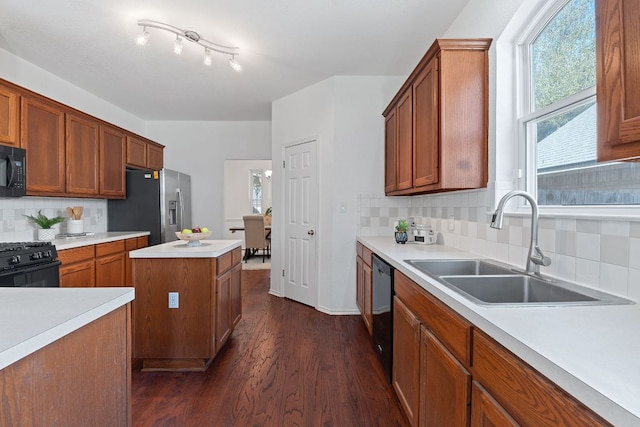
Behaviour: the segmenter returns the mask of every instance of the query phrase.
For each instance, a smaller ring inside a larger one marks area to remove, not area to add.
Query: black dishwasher
[[[392,364],[393,330],[393,305],[394,285],[393,280],[394,272],[394,268],[373,253],[373,280],[372,295],[373,333],[373,342],[382,364],[387,379],[391,384]]]

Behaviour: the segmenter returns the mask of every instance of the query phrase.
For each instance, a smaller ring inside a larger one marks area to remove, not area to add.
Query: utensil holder
[[[67,233],[70,234],[80,234],[84,232],[84,221],[81,219],[76,220],[72,219],[68,219],[70,220],[67,220]]]

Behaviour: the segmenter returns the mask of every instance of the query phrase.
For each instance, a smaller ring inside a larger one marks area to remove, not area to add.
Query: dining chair
[[[270,255],[270,238],[267,237],[269,231],[265,229],[264,215],[245,215],[243,217],[245,232],[245,264],[251,256],[257,253],[257,251],[262,250],[262,260],[264,263],[265,256]]]

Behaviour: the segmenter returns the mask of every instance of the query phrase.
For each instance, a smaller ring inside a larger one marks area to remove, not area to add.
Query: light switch
[[[452,215],[448,217],[448,231],[453,232],[451,231],[455,231],[455,217]]]
[[[339,206],[339,212],[341,213],[345,213],[347,212],[347,208],[346,203],[342,202],[341,202]]]

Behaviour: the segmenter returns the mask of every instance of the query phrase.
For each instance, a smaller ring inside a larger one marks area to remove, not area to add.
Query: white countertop
[[[640,426],[640,304],[626,305],[554,307],[486,307],[477,305],[423,273],[402,261],[406,259],[443,259],[482,258],[481,256],[440,245],[396,244],[393,237],[357,237],[359,241],[497,341],[601,416],[616,426]]]
[[[0,310],[0,369],[4,368],[116,309],[126,304],[134,299],[134,288],[0,288],[0,299],[2,303]]]
[[[67,239],[56,239],[50,242],[55,245],[57,250],[61,250],[109,242],[131,238],[132,238],[145,236],[151,234],[147,231],[136,232],[132,231],[133,232],[108,232],[96,233],[92,236],[80,237],[81,238],[76,237]]]
[[[242,240],[201,240],[201,246],[188,247],[186,241],[178,240],[179,241],[170,242],[136,250],[129,252],[130,258],[216,258],[242,245]]]

